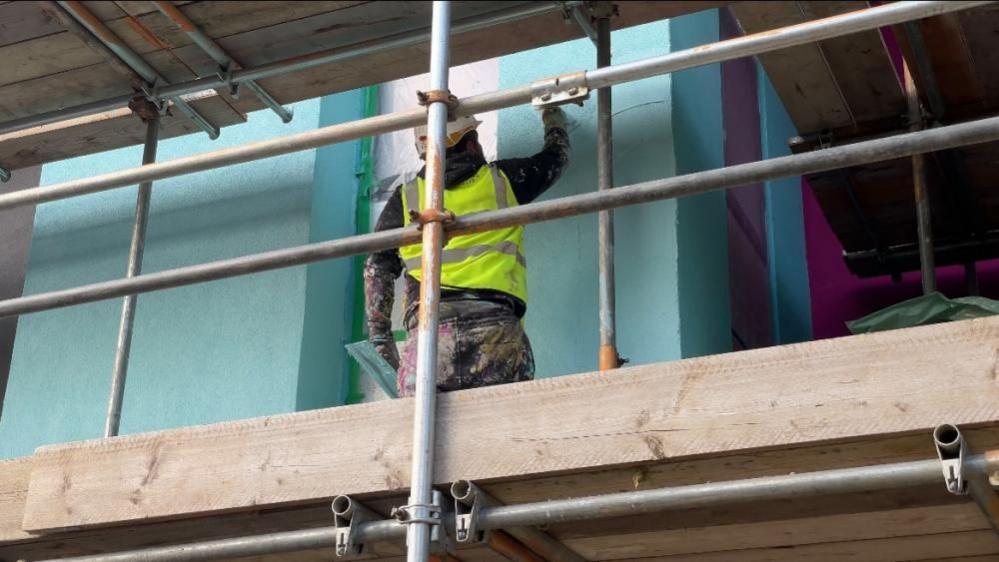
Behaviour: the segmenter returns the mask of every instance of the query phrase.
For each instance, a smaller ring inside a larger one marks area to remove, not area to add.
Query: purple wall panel
[[[727,190],[730,289],[732,313],[733,349],[757,348],[772,345],[773,335],[770,296],[770,274],[767,255],[766,209],[763,185],[759,183]],[[725,131],[724,154],[726,166],[760,160],[762,156],[759,106],[757,96],[757,73],[754,58],[745,58],[723,63],[721,69],[723,121]],[[734,19],[726,8],[720,11],[721,40],[741,35]]]

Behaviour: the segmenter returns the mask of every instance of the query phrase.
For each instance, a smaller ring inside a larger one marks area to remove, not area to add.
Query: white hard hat
[[[455,120],[448,123],[447,125],[445,141],[446,148],[451,148],[457,144],[465,134],[475,129],[482,123],[473,116],[462,116]],[[427,144],[427,125],[421,125],[414,129],[415,142],[416,150],[421,158],[425,157]]]

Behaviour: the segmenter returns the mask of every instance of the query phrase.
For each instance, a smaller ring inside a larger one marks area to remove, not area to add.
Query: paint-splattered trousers
[[[440,392],[530,380],[534,377],[534,358],[530,343],[524,331],[520,320],[509,306],[482,300],[441,301],[438,343],[438,362],[437,385]],[[417,313],[407,320],[408,337],[403,350],[397,382],[399,396],[412,396],[415,390],[417,352]]]

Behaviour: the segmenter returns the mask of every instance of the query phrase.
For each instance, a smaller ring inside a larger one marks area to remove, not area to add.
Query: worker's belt
[[[488,290],[466,290],[458,288],[441,287],[441,304],[439,320],[443,322],[458,318],[469,321],[488,318],[499,319],[507,315],[518,318],[523,314],[524,305],[514,297],[498,291]],[[418,325],[418,306],[411,306],[406,312],[404,319],[404,325],[407,330],[415,330]]]

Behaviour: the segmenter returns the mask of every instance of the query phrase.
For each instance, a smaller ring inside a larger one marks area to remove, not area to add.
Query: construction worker
[[[521,321],[527,305],[526,262],[523,252],[523,225],[482,233],[457,236],[447,240],[442,261],[437,383],[439,390],[447,391],[533,379],[535,360]],[[458,215],[525,204],[535,200],[555,183],[569,162],[569,142],[563,110],[555,108],[542,112],[545,140],[543,150],[531,157],[500,160],[487,164],[476,130],[480,122],[473,117],[463,117],[447,124],[444,208]],[[364,274],[369,341],[398,373],[397,384],[399,396],[411,396],[415,390],[419,287],[421,272],[421,244],[371,254],[367,259]],[[421,210],[425,194],[424,168],[413,181],[396,188],[379,217],[376,232],[411,225],[412,213]],[[405,271],[405,326],[409,334],[400,359],[391,330],[395,280]],[[426,126],[415,129],[416,147],[421,158],[426,158]]]

